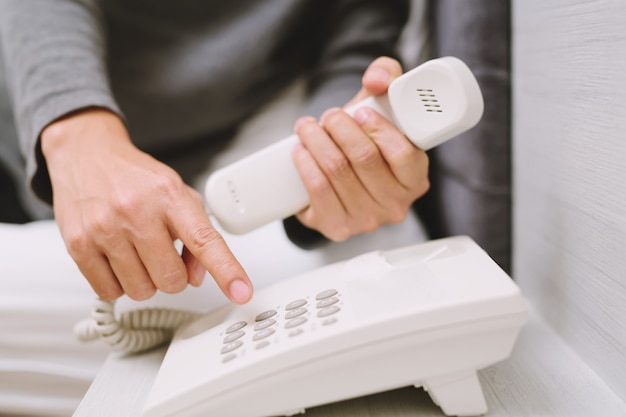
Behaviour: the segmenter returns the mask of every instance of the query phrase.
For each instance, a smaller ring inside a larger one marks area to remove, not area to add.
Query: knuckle
[[[351,235],[351,234],[348,230],[344,229],[332,229],[332,230],[328,232],[329,233],[325,236],[330,240],[334,242],[343,242],[347,240]]]
[[[191,248],[201,251],[211,246],[222,239],[221,236],[217,230],[208,225],[202,225],[194,228],[194,230],[191,235],[191,240],[189,243],[185,242]]]
[[[152,286],[145,285],[137,288],[133,288],[132,290],[127,290],[126,295],[127,293],[128,297],[136,301],[143,301],[148,299],[152,297],[156,292],[156,287]]]
[[[311,194],[319,197],[328,196],[331,192],[331,188],[330,183],[326,177],[321,175],[318,175],[307,178],[307,185]]]
[[[372,168],[378,166],[381,162],[381,154],[375,146],[371,145],[367,145],[358,148],[358,149],[351,158],[354,164],[365,169]]]
[[[94,290],[99,297],[100,298],[106,301],[112,301],[122,296],[124,293],[122,289],[115,287],[116,288],[106,287],[104,288],[94,288]]]
[[[66,233],[65,238],[65,242],[67,250],[71,257],[77,262],[79,262],[84,259],[88,249],[90,242],[88,235],[79,231],[75,232]]]
[[[328,223],[325,227],[326,232],[324,234],[329,240],[336,242],[342,242],[347,240],[353,235],[353,231],[347,221],[338,222]]]
[[[103,280],[97,278],[92,275],[84,274],[95,293],[102,299],[107,301],[111,301],[116,299],[123,295],[124,293],[123,289],[119,285]]]
[[[348,160],[343,156],[334,157],[328,158],[322,163],[323,169],[330,177],[340,180],[349,177],[351,172],[351,166]]]
[[[388,221],[394,224],[400,223],[405,220],[408,213],[409,208],[404,204],[400,202],[396,202],[393,204],[389,205],[386,212]]]
[[[410,187],[408,189],[414,197],[414,201],[420,198],[424,195],[429,191],[431,187],[431,183],[428,177],[424,176],[418,180]]]
[[[164,274],[158,281],[158,289],[164,292],[172,294],[180,292],[185,289],[187,283],[187,279],[186,274],[182,271],[177,270]]]
[[[179,197],[181,195],[184,184],[182,180],[179,175],[172,171],[169,175],[159,175],[154,183],[155,190],[158,195],[163,197],[171,201],[176,201]]]
[[[115,233],[116,226],[119,222],[119,218],[114,212],[105,210],[99,210],[94,212],[86,221],[86,226],[88,231],[106,237],[108,237]]]
[[[360,222],[360,231],[364,233],[369,233],[374,231],[380,227],[381,223],[378,217],[373,214],[369,214],[364,217]]]
[[[407,141],[403,141],[396,151],[390,157],[390,163],[395,166],[401,167],[410,166],[417,166],[421,169],[428,169],[428,158],[423,158],[420,154],[426,155],[424,152],[419,150]]]

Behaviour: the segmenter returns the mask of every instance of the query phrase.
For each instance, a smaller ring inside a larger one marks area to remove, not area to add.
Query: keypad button
[[[225,337],[223,342],[225,343],[229,343],[234,341],[242,337],[245,333],[245,332],[240,330],[229,334]]]
[[[241,329],[247,325],[247,322],[245,321],[240,321],[231,325],[226,329],[225,333],[227,333],[227,334],[235,332]]]
[[[276,320],[272,319],[266,319],[266,320],[259,322],[254,326],[254,329],[255,331],[262,330],[271,326],[275,324],[276,322]]]
[[[267,319],[277,314],[277,311],[272,309],[273,310],[268,310],[263,312],[256,316],[255,321],[259,322]]]
[[[301,325],[307,321],[307,318],[303,316],[301,316],[296,318],[295,318],[286,322],[285,327],[286,329],[290,329],[298,326]]]
[[[307,301],[304,299],[297,299],[299,300],[295,300],[287,304],[285,307],[286,310],[293,310],[303,306],[307,304]]]
[[[223,357],[222,362],[225,363],[231,361],[236,358],[236,354],[232,353],[229,354]]]
[[[326,298],[321,300],[317,302],[316,307],[319,308],[324,308],[332,305],[338,302],[340,300],[339,299],[335,297],[330,297],[332,298]]]
[[[324,317],[329,316],[338,312],[340,309],[338,306],[334,305],[329,307],[319,310],[317,314],[318,317]]]
[[[270,345],[270,342],[266,341],[263,341],[259,343],[255,346],[255,349],[261,349],[266,347]]]
[[[316,296],[316,300],[320,300],[334,296],[338,294],[338,291],[335,289],[328,289],[317,294]]]
[[[305,331],[301,328],[297,328],[289,332],[289,337],[294,337],[299,335],[303,333]]]
[[[330,317],[323,320],[322,325],[330,325],[336,323],[338,321],[336,317]]]
[[[300,316],[307,312],[307,309],[302,307],[289,311],[285,314],[285,318],[288,319],[292,319],[296,317]]]
[[[221,353],[224,354],[229,353],[235,350],[243,345],[243,342],[240,340],[238,340],[227,344],[221,349]]]
[[[255,341],[261,340],[268,337],[274,333],[275,331],[274,329],[270,328],[268,328],[260,331],[254,334],[253,339]]]

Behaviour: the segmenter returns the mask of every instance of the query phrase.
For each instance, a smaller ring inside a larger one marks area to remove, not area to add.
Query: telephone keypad
[[[287,323],[286,321],[285,327],[286,329],[290,329],[298,326],[303,324],[307,321],[306,317],[303,317],[301,316],[288,321]]]
[[[222,347],[221,352],[223,354],[229,353],[237,349],[243,345],[243,342],[240,340],[238,340],[227,344]]]
[[[229,334],[224,338],[224,344],[232,342],[238,339],[244,335],[245,333],[246,332],[240,330]]]
[[[304,299],[299,299],[291,302],[286,305],[285,309],[289,311],[289,310],[293,310],[303,306],[307,304],[307,301]]]
[[[263,321],[258,322],[254,327],[254,330],[257,331],[262,330],[276,324],[276,320],[270,318]]]
[[[255,321],[257,321],[257,322],[265,320],[276,315],[277,313],[277,311],[272,309],[273,310],[268,310],[261,313],[256,316]]]
[[[318,310],[317,315],[319,317],[324,317],[329,316],[338,312],[341,309],[337,306],[333,305],[332,306],[324,308]]]
[[[225,355],[222,360],[223,363],[225,363],[230,361],[236,358],[237,355],[233,353],[231,353],[226,355]]]
[[[303,333],[304,331],[303,329],[300,328],[292,330],[289,334],[290,337],[294,337]]]
[[[316,296],[316,300],[320,300],[334,296],[338,294],[338,291],[335,289],[328,289],[317,294]]]
[[[321,323],[326,326],[326,325],[330,325],[338,321],[336,317],[331,317],[326,319]]]
[[[257,344],[255,348],[258,350],[266,347],[270,345],[270,342],[269,342],[265,340]]]
[[[338,302],[339,300],[338,298],[333,296],[334,297],[323,299],[317,302],[316,307],[319,308],[324,308],[332,305]]]
[[[225,333],[230,334],[228,333],[232,333],[241,329],[247,325],[247,322],[245,321],[240,321],[233,324],[226,329]]]
[[[250,342],[246,342],[246,332],[244,328],[251,323],[244,321],[239,321],[228,326],[224,332],[223,344],[221,351],[223,363],[231,361],[238,356],[246,354],[245,344],[254,342],[254,350],[260,350],[280,340],[281,327],[288,331],[286,335],[291,338],[316,329],[315,317],[319,318],[319,325],[326,326],[335,323],[340,320],[336,313],[341,312],[340,294],[338,290],[331,288],[318,293],[313,297],[300,298],[291,301],[280,308],[265,310],[255,316],[253,322],[254,326]],[[310,319],[314,320],[311,326],[304,326]],[[278,338],[269,338],[274,334],[279,334]]]
[[[257,333],[254,334],[253,339],[255,341],[257,341],[268,337],[272,335],[275,331],[274,329],[268,328],[270,329],[265,329],[257,332]]]
[[[307,309],[302,307],[300,307],[293,310],[288,311],[285,315],[285,318],[288,319],[292,319],[302,315],[303,314],[307,312]]]

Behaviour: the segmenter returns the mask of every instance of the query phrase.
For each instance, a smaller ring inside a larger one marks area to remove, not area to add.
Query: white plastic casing
[[[368,98],[345,110],[351,116],[359,107],[371,107],[392,122],[419,148],[427,150],[444,142],[473,127],[483,115],[483,100],[479,86],[470,69],[459,58],[445,57],[428,61],[401,76],[392,82],[386,95]],[[245,233],[273,221],[283,219],[297,213],[309,204],[308,194],[292,159],[291,152],[295,144],[299,142],[297,135],[292,135],[262,150],[214,172],[206,182],[205,195],[209,210],[227,232],[238,234]]]
[[[247,305],[227,305],[180,329],[169,348],[141,417],[197,417],[201,416],[246,417],[290,415],[318,405],[412,385],[424,388],[447,415],[478,415],[487,412],[487,407],[476,371],[509,357],[521,328],[528,319],[527,307],[518,287],[470,237],[458,236],[392,250],[372,252],[299,275],[258,291]],[[267,310],[273,310],[274,315],[261,321],[254,319]],[[247,325],[239,328],[241,334],[233,333],[231,325],[244,321]],[[299,325],[288,326],[293,318],[302,320]],[[319,297],[333,289],[332,296]]]

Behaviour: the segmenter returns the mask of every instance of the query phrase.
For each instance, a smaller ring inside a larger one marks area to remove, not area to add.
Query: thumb
[[[392,58],[383,56],[378,58],[371,63],[363,74],[362,81],[362,87],[352,100],[345,106],[348,107],[359,101],[371,96],[381,95],[387,92],[387,90],[392,81],[400,76],[403,72],[401,64],[396,60]]]

